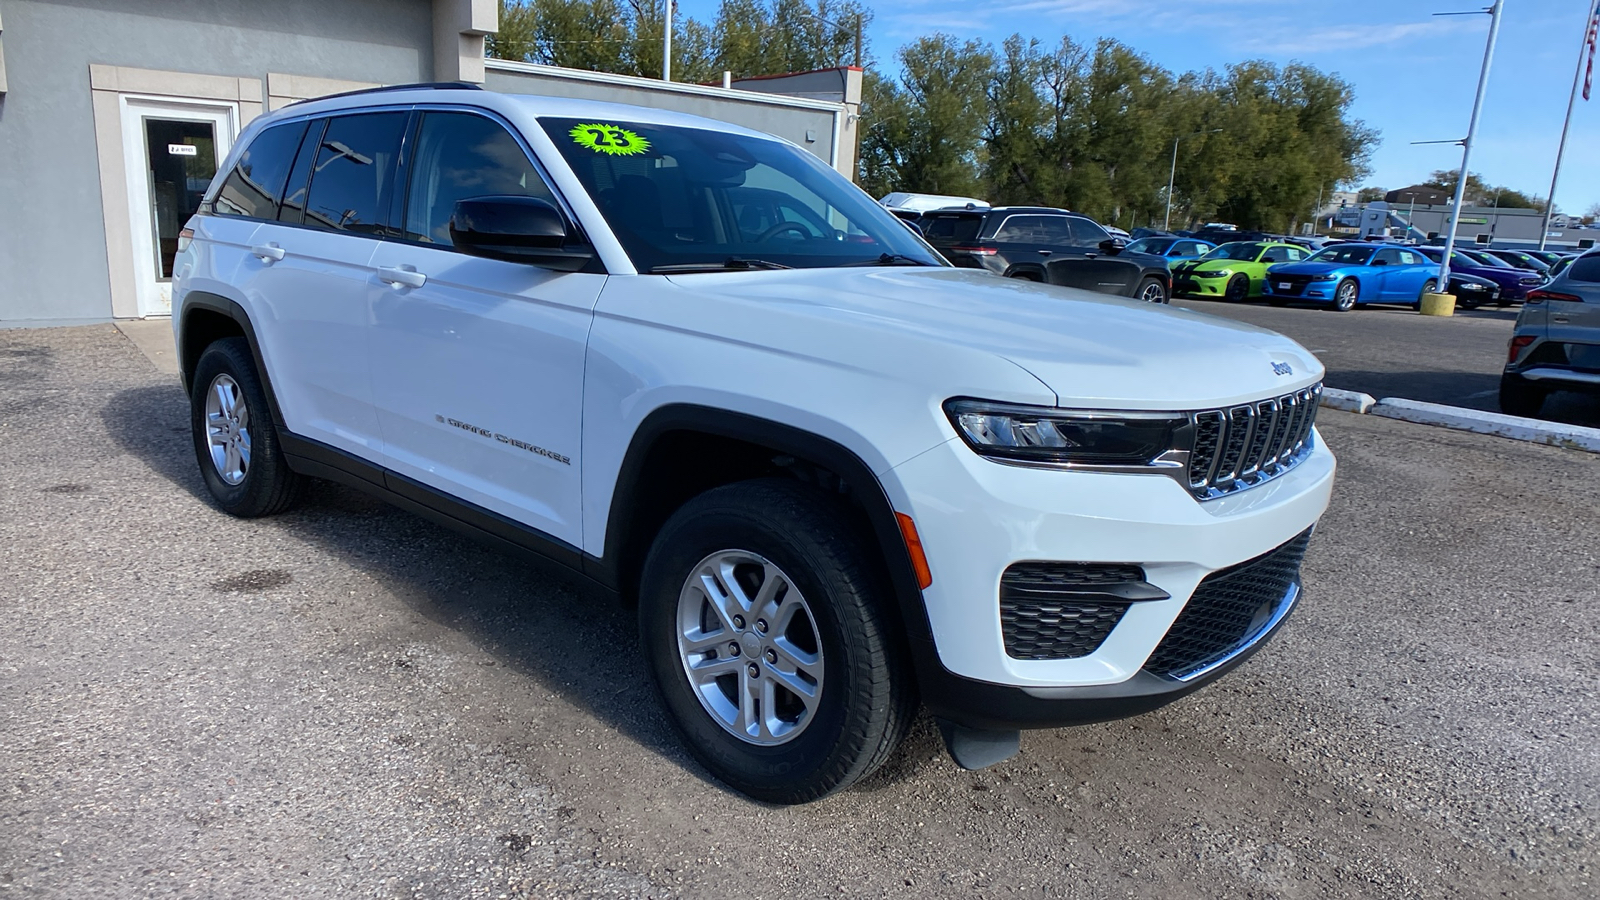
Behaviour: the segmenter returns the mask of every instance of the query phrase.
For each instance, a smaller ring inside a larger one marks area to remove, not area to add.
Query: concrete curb
[[[1369,409],[1372,415],[1537,443],[1600,454],[1600,428],[1577,426],[1425,402],[1386,397]]]
[[[1321,396],[1320,405],[1326,407],[1362,414],[1368,413],[1378,401],[1368,394],[1332,388],[1324,388]]]

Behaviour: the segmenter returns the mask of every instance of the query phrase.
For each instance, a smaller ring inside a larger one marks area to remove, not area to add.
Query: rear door
[[[1091,220],[1078,216],[1057,216],[1058,220],[1070,229],[1069,245],[1058,252],[1049,265],[1049,282],[1097,292],[1131,297],[1137,293],[1142,269],[1141,262],[1106,254],[1099,245],[1111,235]]]
[[[984,246],[994,248],[1004,264],[1002,271],[1008,274],[1029,269],[1043,278],[1044,264],[1059,255],[1070,255],[1070,230],[1062,224],[1052,225],[1051,220],[1061,220],[1065,217],[1026,213],[1007,214],[990,237],[983,241]]]
[[[366,274],[372,314],[372,377],[388,467],[399,474],[535,528],[574,547],[580,543],[580,431],[584,354],[594,306],[607,276],[588,272],[562,273],[532,265],[466,255],[453,247],[449,224],[457,200],[490,195],[531,196],[561,205],[525,146],[500,121],[476,110],[422,110],[408,158],[402,232],[379,247]]]
[[[1600,255],[1583,257],[1571,264],[1563,280],[1549,289],[1553,292],[1580,297],[1580,301],[1548,300],[1548,340],[1563,343],[1569,364],[1578,369],[1600,373]]]
[[[376,462],[383,453],[371,387],[368,339],[369,262],[385,230],[408,109],[342,114],[310,124],[301,145],[276,222],[263,224],[253,237],[245,289],[259,318],[257,331],[288,430]]]

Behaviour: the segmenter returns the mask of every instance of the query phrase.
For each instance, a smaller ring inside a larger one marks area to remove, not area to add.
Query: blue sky
[[[890,66],[894,50],[918,36],[938,31],[995,42],[1016,31],[1052,44],[1064,33],[1084,43],[1105,35],[1121,40],[1173,71],[1222,67],[1250,58],[1302,62],[1339,74],[1356,89],[1355,115],[1380,131],[1382,141],[1372,157],[1372,175],[1363,183],[1395,188],[1418,182],[1434,169],[1460,167],[1460,149],[1452,145],[1410,146],[1411,141],[1461,138],[1466,131],[1490,16],[1433,17],[1432,12],[1481,9],[1491,0],[1341,0],[1337,3],[1291,0],[867,0],[877,16],[869,31],[874,53]],[[1471,168],[1491,182],[1542,196],[1547,190],[1589,0],[1507,0]],[[1600,145],[1600,86],[1593,101],[1578,100],[1557,199],[1560,209],[1577,213],[1600,200],[1600,167],[1594,164],[1594,148]],[[680,0],[680,11],[708,21],[715,17],[716,0]]]

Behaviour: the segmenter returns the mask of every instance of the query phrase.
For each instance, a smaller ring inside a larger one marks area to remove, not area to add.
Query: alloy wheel
[[[796,585],[780,568],[757,554],[740,550],[724,550],[709,555],[692,568],[681,589],[677,607],[677,645],[683,670],[702,707],[723,729],[751,745],[780,745],[797,738],[816,718],[823,687],[824,661],[819,633],[810,607]]]
[[[210,457],[219,477],[228,485],[237,485],[243,482],[250,466],[251,442],[249,411],[237,382],[228,374],[219,374],[212,381],[206,396],[206,439]]]

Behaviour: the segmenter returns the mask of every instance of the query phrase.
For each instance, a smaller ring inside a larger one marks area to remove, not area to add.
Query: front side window
[[[409,240],[452,246],[449,226],[456,201],[497,194],[534,197],[556,204],[554,196],[515,138],[500,124],[483,116],[459,112],[425,112],[417,134],[415,156],[406,203],[405,236]]]
[[[313,165],[304,223],[309,226],[368,234],[379,234],[384,226],[391,197],[395,171],[408,112],[384,112],[335,117],[330,120],[316,153]]]
[[[1391,248],[1386,248],[1379,251],[1375,258],[1374,263],[1393,266],[1401,263],[1401,257],[1399,251]]]
[[[1232,242],[1220,246],[1209,252],[1203,259],[1212,260],[1256,261],[1261,252],[1261,245],[1248,242]]]
[[[269,127],[255,137],[241,156],[212,203],[215,214],[265,219],[275,219],[289,172],[307,126],[305,120]]]
[[[1267,247],[1261,256],[1260,261],[1264,263],[1277,263],[1290,261],[1289,248],[1283,247]]]
[[[690,267],[737,268],[750,266],[825,267],[855,264],[947,265],[898,219],[809,153],[775,140],[692,127],[542,117],[544,128],[640,273]]]
[[[1111,237],[1110,233],[1093,221],[1083,218],[1073,218],[1071,222],[1074,241],[1078,244],[1084,246],[1095,246]]]
[[[1366,265],[1373,255],[1374,251],[1372,247],[1358,246],[1336,246],[1324,248],[1307,261],[1312,262],[1340,265],[1352,265],[1359,266]]]

